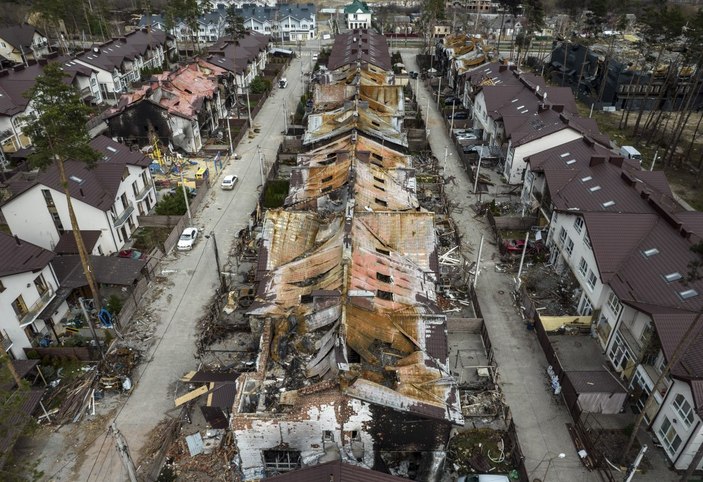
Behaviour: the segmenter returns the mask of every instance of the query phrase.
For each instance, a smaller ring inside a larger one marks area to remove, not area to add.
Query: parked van
[[[209,176],[209,169],[206,167],[201,167],[196,171],[195,178],[196,180],[200,180],[207,179]]]
[[[641,163],[642,159],[642,155],[637,149],[632,146],[622,146],[619,153],[626,159],[633,159],[637,160]]]
[[[286,88],[288,84],[288,82],[286,78],[284,77],[279,80],[279,88]]]

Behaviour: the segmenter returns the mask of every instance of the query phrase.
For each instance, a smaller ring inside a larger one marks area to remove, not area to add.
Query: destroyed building
[[[244,480],[255,479],[329,461],[337,460],[392,473],[403,473],[417,480],[438,481],[452,427],[464,423],[456,381],[449,370],[446,319],[436,300],[439,269],[434,213],[419,207],[413,158],[406,154],[403,144],[360,121],[364,107],[359,99],[366,93],[361,73],[365,67],[350,59],[357,71],[356,79],[338,92],[354,122],[343,129],[334,129],[334,119],[310,120],[314,133],[328,128],[328,134],[307,139],[310,150],[299,155],[291,175],[289,192],[283,208],[270,210],[264,215],[256,271],[257,297],[247,314],[253,332],[261,336],[256,371],[239,376],[231,423],[238,450],[238,465]],[[335,50],[347,47],[342,38],[333,47],[332,58],[342,55]]]

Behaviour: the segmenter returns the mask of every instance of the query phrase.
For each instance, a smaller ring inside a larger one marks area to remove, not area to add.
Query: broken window
[[[321,193],[324,193],[322,194],[329,192],[333,190],[333,187],[331,186],[327,186],[321,189]]]
[[[385,192],[385,188],[382,187],[377,185],[374,185],[375,188],[381,191]]]
[[[375,203],[381,206],[385,207],[389,206],[388,205],[387,201],[377,198],[375,198]]]
[[[389,291],[382,290],[378,289],[377,292],[376,296],[379,298],[390,301],[393,301],[393,293]]]
[[[288,450],[265,450],[263,453],[267,476],[277,473],[291,471],[301,467],[300,451]]]
[[[376,252],[377,252],[384,255],[389,256],[390,256],[390,251],[385,249],[380,248],[376,248]]]
[[[329,430],[325,430],[324,432],[323,430],[323,441],[328,442],[333,442],[334,440],[334,436],[333,432]]]
[[[383,160],[383,156],[375,152],[372,152],[371,155],[374,158],[379,160]]]
[[[381,184],[385,184],[385,179],[380,178],[376,176],[373,176],[374,181],[375,181]]]
[[[301,303],[304,304],[309,304],[313,302],[313,296],[310,294],[304,294],[306,295],[301,295],[300,300]]]
[[[351,439],[354,440],[360,440],[360,436],[358,431],[357,430],[353,430],[352,432],[351,430]]]
[[[322,179],[321,180],[322,183],[328,182],[332,180],[333,178],[333,176],[329,175],[331,176],[328,176]]]
[[[383,274],[379,272],[377,272],[376,275],[376,279],[383,282],[388,283],[392,283],[392,277],[388,275]]]
[[[361,358],[358,352],[357,352],[347,345],[347,360],[350,364],[355,363],[361,363]]]

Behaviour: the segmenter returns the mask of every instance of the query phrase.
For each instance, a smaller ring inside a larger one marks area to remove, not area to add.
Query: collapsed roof
[[[436,285],[438,268],[434,214],[421,209],[415,195],[414,177],[406,156],[360,136],[352,136],[299,157],[297,173],[293,175],[287,203],[298,210],[269,210],[264,219],[257,276],[259,281],[257,298],[248,315],[271,322],[270,348],[266,357],[275,368],[264,370],[265,384],[274,384],[280,396],[267,399],[268,410],[289,410],[308,387],[322,384],[325,391],[336,391],[345,396],[420,416],[462,424],[463,420],[455,381],[448,369],[446,318],[436,303]],[[338,191],[339,210],[329,210],[319,199],[328,197],[332,190]]]

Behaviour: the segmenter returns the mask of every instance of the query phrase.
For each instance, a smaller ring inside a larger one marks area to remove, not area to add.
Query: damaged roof
[[[291,367],[287,376],[291,385],[280,398],[283,405],[294,403],[301,379],[313,384],[336,380],[343,394],[372,403],[421,416],[463,423],[456,384],[448,370],[446,320],[436,303],[437,256],[434,214],[418,210],[413,171],[404,169],[387,169],[356,158],[355,141],[346,139],[334,141],[332,146],[298,158],[303,164],[292,177],[289,199],[300,199],[341,183],[348,183],[353,194],[347,198],[344,210],[324,216],[306,211],[274,210],[267,212],[263,226],[259,264],[260,282],[256,300],[249,312],[250,316],[273,317],[270,356],[278,365]],[[313,159],[326,160],[340,149],[348,149],[346,158],[329,163],[313,163]],[[361,149],[370,145],[362,141]]]

